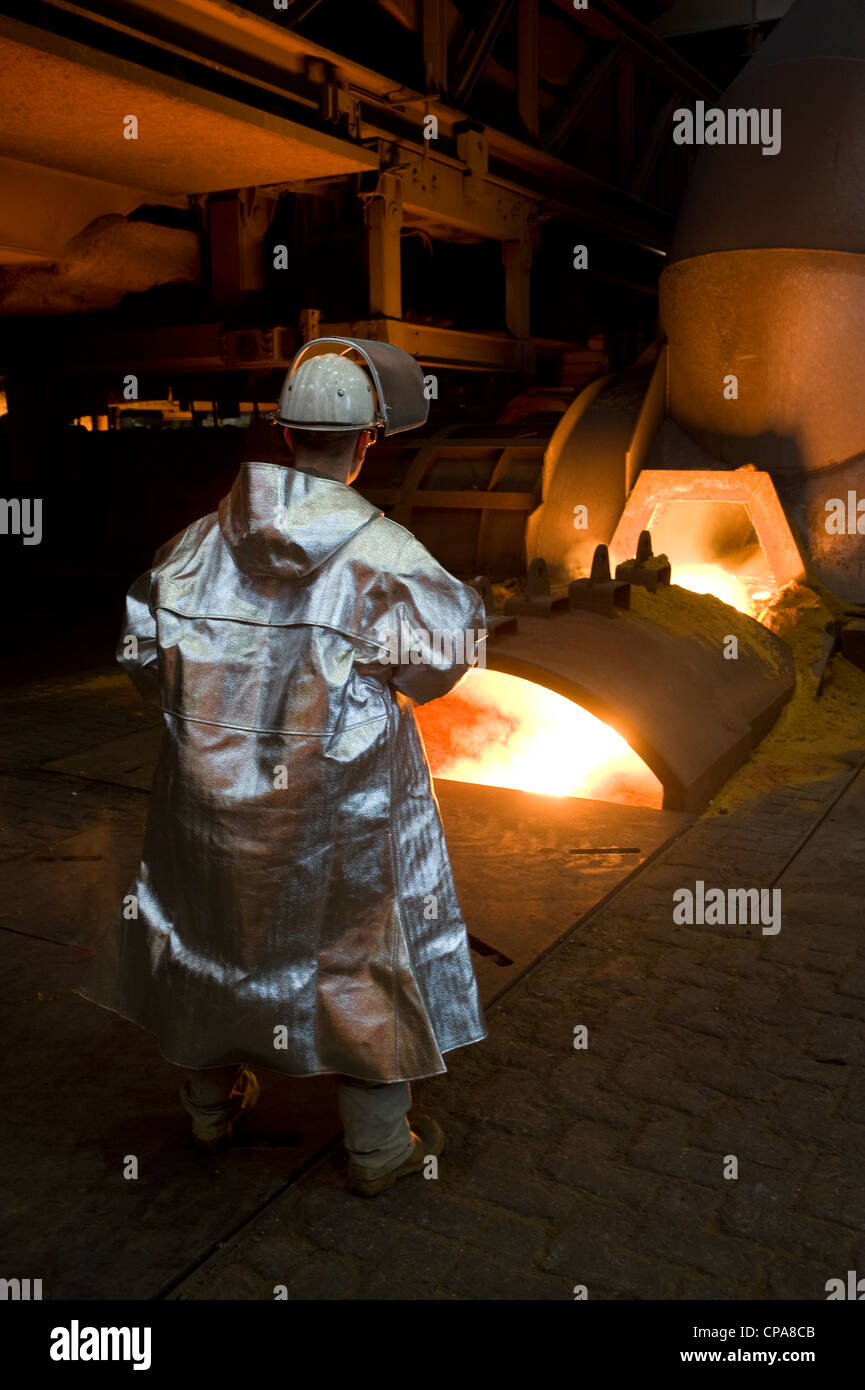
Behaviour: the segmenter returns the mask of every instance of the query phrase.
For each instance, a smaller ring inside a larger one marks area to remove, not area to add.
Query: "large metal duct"
[[[860,598],[865,587],[865,547],[857,531],[856,499],[865,497],[865,393],[860,380],[865,338],[865,14],[860,0],[799,0],[718,103],[721,110],[761,109],[781,113],[780,152],[766,156],[759,144],[707,144],[699,154],[661,282],[661,315],[669,346],[668,400],[671,417],[722,468],[752,464],[769,472],[809,555],[813,576],[848,598]],[[843,502],[848,524],[842,535],[827,530],[827,521]],[[737,396],[724,387],[732,375],[737,379]]]
[[[665,352],[654,343],[627,372],[603,377],[583,389],[557,424],[544,457],[541,503],[529,518],[526,530],[526,560],[541,556],[547,563],[553,583],[562,583],[589,572],[596,545],[609,542],[622,513],[629,490],[645,461],[665,410],[666,368]]]

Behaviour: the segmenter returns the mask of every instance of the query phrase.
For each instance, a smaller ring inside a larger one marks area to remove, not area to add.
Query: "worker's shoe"
[[[394,1186],[398,1179],[409,1174],[422,1170],[428,1157],[441,1155],[445,1142],[444,1132],[435,1120],[426,1116],[417,1116],[412,1121],[411,1137],[413,1141],[413,1147],[406,1159],[389,1171],[376,1177],[370,1177],[349,1160],[347,1179],[350,1191],[360,1196],[373,1197]]]
[[[222,1107],[222,1113],[217,1116],[193,1115],[192,1143],[201,1153],[217,1153],[229,1147],[233,1138],[234,1125],[253,1109],[260,1096],[260,1085],[254,1073],[245,1067],[240,1073],[229,1095],[230,1108]]]

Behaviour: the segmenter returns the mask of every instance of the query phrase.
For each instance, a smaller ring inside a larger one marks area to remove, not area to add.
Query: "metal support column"
[[[227,197],[212,197],[208,203],[208,229],[212,291],[215,304],[222,307],[241,303],[248,295],[264,287],[263,240],[270,226],[277,200],[274,196],[265,194],[257,188],[249,188]]]
[[[530,338],[530,274],[532,259],[532,246],[527,236],[519,240],[505,241],[502,245],[502,258],[505,271],[505,314],[508,331],[516,338],[526,340]]]
[[[397,319],[402,318],[400,237],[403,219],[402,203],[399,180],[391,175],[383,175],[380,180],[378,190],[366,200],[366,217],[370,316]]]

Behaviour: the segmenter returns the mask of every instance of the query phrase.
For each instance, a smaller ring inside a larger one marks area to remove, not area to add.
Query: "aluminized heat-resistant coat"
[[[471,961],[424,748],[409,700],[424,702],[449,691],[475,660],[474,638],[483,632],[483,607],[476,592],[447,574],[416,539],[344,484],[271,464],[245,463],[218,511],[196,522],[158,552],[151,570],[130,589],[118,656],[142,694],[162,706],[165,728],[135,894],[137,919],[119,913],[81,985],[81,994],[156,1033],[166,1059],[194,1069],[247,1061],[295,1075],[335,1072],[385,1082],[444,1072],[443,1053],[486,1036]],[[393,634],[401,628],[414,634],[422,661],[394,649]],[[453,651],[433,634],[468,632],[468,652]],[[403,664],[382,664],[383,648]]]

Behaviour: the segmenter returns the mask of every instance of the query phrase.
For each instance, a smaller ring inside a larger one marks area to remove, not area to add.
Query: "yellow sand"
[[[718,815],[741,806],[780,786],[802,787],[823,780],[860,761],[865,754],[865,674],[837,652],[830,659],[821,696],[816,695],[817,681],[811,669],[821,653],[821,639],[826,623],[843,612],[843,606],[830,592],[793,584],[786,587],[763,618],[792,648],[797,677],[795,692],[772,729],[752,755],[751,759],[726,783],[704,815]]]

